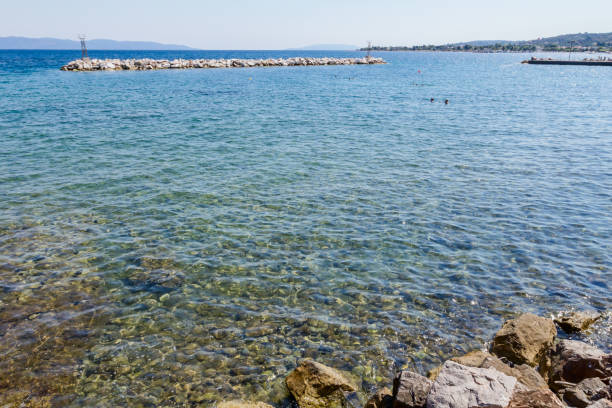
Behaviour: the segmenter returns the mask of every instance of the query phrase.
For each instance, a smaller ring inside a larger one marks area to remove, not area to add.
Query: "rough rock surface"
[[[297,368],[289,374],[286,380],[286,384],[290,392],[298,403],[300,408],[331,408],[342,407],[345,401],[344,393],[356,392],[357,388],[353,382],[340,372],[332,368],[308,359],[301,361]]]
[[[582,381],[573,387],[564,390],[563,395],[563,400],[572,406],[580,408],[584,408],[596,401],[602,399],[608,399],[612,397],[609,392],[608,385],[603,382],[600,378],[589,378]]]
[[[393,400],[392,391],[386,387],[380,390],[379,390],[372,396],[370,398],[366,403],[365,408],[393,408]]]
[[[552,345],[556,335],[556,328],[552,320],[528,313],[522,315],[517,318],[506,321],[494,337],[491,351],[499,357],[505,357],[512,362],[518,364],[527,364],[531,366],[537,366],[545,355],[547,351]]]
[[[432,385],[432,382],[427,378],[413,372],[407,371],[401,371],[395,376],[393,386],[393,397],[394,399],[393,408],[421,408],[426,406],[428,395]]]
[[[599,400],[588,406],[588,408],[612,408],[612,401],[608,400]]]
[[[240,68],[263,67],[311,66],[332,65],[362,65],[383,64],[387,63],[381,58],[368,57],[360,58],[309,58],[296,57],[285,59],[223,59],[213,60],[207,59],[191,60],[177,59],[173,60],[133,59],[122,60],[116,59],[108,59],[104,60],[96,59],[81,59],[72,61],[60,68],[64,71],[97,71],[138,70],[177,69],[202,68]]]
[[[557,396],[549,390],[540,389],[540,390],[519,391],[514,394],[508,408],[563,408],[564,406]]]
[[[593,346],[583,342],[571,340],[562,340],[556,346],[551,355],[551,365],[549,375],[549,386],[555,391],[565,388],[569,388],[567,383],[576,384],[587,378],[599,378],[603,379],[612,376],[612,354],[607,354]]]
[[[427,408],[473,408],[477,407],[498,408],[506,408],[509,404],[517,384],[516,378],[508,376],[494,369],[479,368],[465,366],[452,361],[447,361],[444,365],[432,387],[427,399]]]
[[[217,404],[217,408],[273,408],[271,405],[260,402],[256,402],[234,401],[229,401],[227,402],[223,402],[218,405]]]
[[[555,323],[557,323],[561,329],[567,333],[573,333],[582,331],[586,330],[596,321],[601,317],[601,314],[596,312],[583,312],[577,311],[571,313],[560,316],[555,319]]]
[[[462,356],[450,358],[453,361],[466,366],[484,368],[492,368],[505,374],[517,378],[518,381],[528,389],[532,390],[541,389],[548,389],[548,385],[542,376],[532,367],[525,364],[510,366],[495,356],[485,351],[478,350],[470,352]],[[429,379],[436,380],[430,376],[436,374],[440,371],[435,369],[429,372]]]

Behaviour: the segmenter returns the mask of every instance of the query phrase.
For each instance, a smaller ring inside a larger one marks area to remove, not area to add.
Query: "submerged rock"
[[[522,315],[517,318],[506,321],[494,337],[491,351],[499,357],[504,357],[516,364],[527,364],[531,366],[538,366],[545,356],[547,351],[553,344],[556,334],[556,328],[552,320],[528,313]]]
[[[563,408],[564,406],[557,396],[548,389],[541,389],[539,390],[531,390],[515,392],[507,408]]]
[[[293,371],[289,375],[286,379],[286,385],[290,392],[297,402],[300,408],[340,408],[345,404],[346,400],[345,393],[355,392],[357,389],[356,385],[341,372],[332,368],[308,359],[301,361],[298,367]]]
[[[226,402],[222,402],[216,406],[219,408],[274,408],[270,405],[265,403],[259,402],[254,402],[234,401],[230,401]]]
[[[569,334],[587,330],[587,329],[601,317],[601,314],[596,312],[584,312],[576,311],[571,313],[560,316],[554,320],[559,326],[562,330]]]
[[[447,361],[443,366],[436,380],[433,384],[427,399],[427,408],[472,408],[476,407],[499,408],[506,408],[510,402],[517,384],[516,378],[508,376],[494,369],[479,368],[465,366],[452,361]]]
[[[393,408],[421,408],[425,407],[427,401],[427,397],[432,386],[432,382],[427,378],[415,373],[408,371],[401,371],[395,376],[393,386],[393,397],[394,399]]]
[[[365,404],[364,408],[393,408],[393,398],[392,391],[386,387],[380,390],[379,390],[372,396],[370,398]]]

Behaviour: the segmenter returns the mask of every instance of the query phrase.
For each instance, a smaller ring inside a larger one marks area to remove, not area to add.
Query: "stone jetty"
[[[72,61],[60,68],[64,71],[107,71],[130,70],[188,69],[201,68],[242,68],[265,67],[314,66],[343,65],[370,65],[387,63],[381,58],[368,57],[358,58],[314,58],[292,57],[294,58],[262,59],[200,59],[190,60],[182,59],[166,60],[144,59],[80,59]]]

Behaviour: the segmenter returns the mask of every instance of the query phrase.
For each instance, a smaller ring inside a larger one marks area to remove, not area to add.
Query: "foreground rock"
[[[572,406],[580,408],[584,408],[599,400],[611,399],[610,391],[607,384],[606,384],[599,378],[588,378],[575,385],[563,391],[563,400]]]
[[[272,406],[261,402],[254,402],[234,401],[231,401],[227,402],[223,402],[218,405],[217,404],[217,408],[273,408]]]
[[[352,393],[357,390],[356,385],[343,374],[332,368],[308,359],[300,362],[299,366],[286,378],[286,384],[290,392],[297,402],[300,408],[339,408],[346,404],[347,399],[344,394]]]
[[[562,340],[556,346],[551,355],[551,366],[549,376],[549,384],[552,390],[557,391],[575,385],[588,378],[596,378],[605,379],[612,376],[612,354],[606,354],[602,351],[584,342],[569,340]]]
[[[426,406],[428,395],[432,386],[432,382],[427,378],[415,373],[408,371],[402,371],[394,377],[393,392],[393,396],[394,400],[393,404],[393,408],[422,408]]]
[[[515,319],[509,320],[504,323],[502,327],[494,337],[491,351],[499,357],[504,357],[516,364],[527,364],[531,366],[538,366],[545,356],[547,351],[553,344],[556,334],[556,328],[552,320],[527,313],[522,315]]]
[[[498,408],[506,408],[512,399],[517,383],[516,378],[508,376],[494,369],[477,368],[465,366],[452,361],[447,361],[433,384],[427,399],[427,408],[473,408],[477,407]]]
[[[381,58],[368,57],[360,58],[306,58],[297,57],[285,59],[203,59],[189,60],[179,59],[171,60],[135,59],[122,60],[118,59],[81,59],[72,61],[60,68],[64,71],[102,71],[135,70],[183,69],[200,68],[240,68],[265,67],[310,66],[341,65],[370,65],[387,63]]]
[[[574,312],[567,314],[563,315],[555,319],[555,323],[557,323],[562,330],[569,334],[587,330],[587,329],[601,317],[601,314],[596,312]]]
[[[388,388],[385,387],[374,394],[367,402],[364,408],[393,408],[393,400],[392,391]]]
[[[563,408],[564,406],[557,396],[556,396],[548,389],[519,391],[514,394],[508,408]]]

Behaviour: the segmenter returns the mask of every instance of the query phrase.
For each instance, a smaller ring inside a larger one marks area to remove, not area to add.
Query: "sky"
[[[81,32],[91,39],[102,38],[118,40],[149,41],[186,45],[203,49],[283,49],[318,44],[345,44],[364,46],[370,41],[377,45],[405,45],[438,44],[476,40],[526,40],[575,32],[612,32],[612,0],[356,0],[105,0],[92,2],[80,0],[0,0],[0,36],[49,37],[75,39]]]

